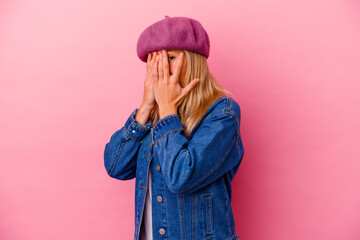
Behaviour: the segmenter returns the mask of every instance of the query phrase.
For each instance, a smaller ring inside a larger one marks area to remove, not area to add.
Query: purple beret
[[[199,21],[186,17],[173,17],[165,16],[166,18],[156,22],[145,29],[140,36],[137,43],[137,55],[143,62],[147,62],[147,53],[164,49],[168,50],[175,49],[187,50],[199,53],[208,58],[209,54],[210,46],[209,38],[207,33]]]

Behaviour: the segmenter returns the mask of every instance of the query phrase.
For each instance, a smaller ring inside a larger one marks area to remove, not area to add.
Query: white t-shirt
[[[143,228],[140,229],[144,230],[144,231],[140,233],[140,240],[153,240],[152,227],[152,205],[151,186],[151,168],[150,166],[148,177],[148,188],[146,194],[145,207],[144,211],[143,220],[142,224],[144,224]]]

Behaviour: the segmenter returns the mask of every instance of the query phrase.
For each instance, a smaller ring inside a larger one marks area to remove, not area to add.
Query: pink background
[[[140,34],[146,27],[168,15],[192,17],[200,21],[209,34],[211,46],[209,61],[210,69],[220,83],[234,94],[242,110],[241,131],[245,152],[243,162],[233,182],[233,206],[237,232],[242,240],[360,240],[360,186],[359,138],[360,22],[360,4],[356,1],[333,0],[253,1],[180,1],[105,1],[71,0],[58,1],[38,0],[0,1],[0,110],[0,239],[8,240],[119,239],[132,239],[134,231],[134,180],[119,181],[108,176],[103,165],[103,151],[112,134],[123,126],[130,113],[141,104],[146,66],[136,55],[136,43]]]

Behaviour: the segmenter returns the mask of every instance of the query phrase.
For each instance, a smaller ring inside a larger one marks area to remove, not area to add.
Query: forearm
[[[109,142],[106,145],[104,153],[104,159],[105,167],[107,171],[110,176],[118,179],[123,180],[131,179],[135,177],[136,167],[136,163],[137,152],[140,146],[143,139],[150,130],[150,126],[147,122],[142,126],[138,125],[141,123],[135,121],[135,112],[140,109],[135,109],[131,114],[126,121],[124,126],[119,130],[114,133],[111,137]],[[142,113],[140,113],[139,116],[147,115]]]

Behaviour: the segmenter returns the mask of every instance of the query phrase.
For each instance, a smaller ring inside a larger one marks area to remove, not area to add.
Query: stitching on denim
[[[229,99],[227,97],[226,99],[226,106],[225,110],[220,110],[213,112],[209,113],[204,119],[208,119],[207,118],[212,116],[216,114],[220,114],[223,113],[231,115],[235,120],[236,121],[238,126],[240,125],[238,118],[237,120],[237,115],[232,111],[231,110],[231,106],[230,108],[231,103]]]
[[[214,112],[208,115],[207,117],[214,116],[212,115],[218,114],[219,114],[219,115],[223,113],[228,115],[231,116],[232,116],[232,118],[236,121],[237,125],[237,128],[239,128],[239,122],[238,122],[236,114],[235,114],[232,112],[216,111],[218,112]]]
[[[164,121],[174,118],[180,118],[177,114],[176,116],[168,117],[170,118],[163,119],[155,124],[154,128],[159,124]]]
[[[128,134],[128,128],[127,130],[126,125],[125,123],[124,128],[126,133]],[[129,126],[130,129],[132,123],[132,121]]]
[[[237,123],[237,124],[239,127],[240,123],[237,117],[237,115],[231,112],[232,113],[229,113],[234,119]]]
[[[136,139],[130,136],[129,137],[134,140],[142,142],[141,141],[141,140]]]
[[[191,208],[192,206],[192,222],[191,227],[192,231],[191,238],[193,240],[194,238],[195,218],[196,210],[195,212],[196,206],[196,202],[195,193],[193,193],[191,194],[192,198],[192,200],[191,204],[192,202]]]
[[[182,238],[186,240],[186,236],[185,221],[184,209],[182,195],[180,194],[178,194],[178,198],[180,207],[180,211],[182,212],[181,218],[182,222],[182,229],[181,229],[184,235],[183,237],[185,238]]]
[[[143,140],[136,139],[130,136],[130,135],[125,126],[124,127],[128,137],[134,140],[142,142],[141,141]],[[130,129],[131,127],[131,125],[135,122],[131,122],[129,126]]]
[[[229,113],[228,104],[229,106],[229,101],[230,100],[226,99],[225,107],[225,111],[223,112],[228,113]]]
[[[214,230],[213,225],[213,202],[212,195],[210,195],[210,200],[209,198],[210,202],[210,215],[211,225],[210,223],[211,228],[211,232],[212,234]]]
[[[109,175],[111,176],[112,173],[118,160],[122,150],[124,147],[126,141],[122,141],[121,145],[118,147],[116,153],[112,162],[112,166],[111,164]]]
[[[204,114],[202,117],[197,123],[194,127],[190,134],[191,138],[193,136],[196,131],[201,125],[203,122],[207,121],[207,119],[213,115],[214,115],[218,113],[224,113],[224,111],[222,110],[220,110],[215,112],[209,113],[206,115]]]
[[[202,200],[203,206],[203,210],[204,226],[204,233],[205,237],[209,236],[205,234],[207,234],[207,229],[206,222],[207,224],[206,213],[206,209],[205,198],[203,195]]]
[[[163,200],[164,208],[164,213],[166,225],[166,228],[168,228],[168,225],[166,211],[167,207],[166,206],[166,199],[164,196]],[[162,183],[161,188],[162,192],[164,195],[165,197],[165,191],[164,187],[166,183],[165,182],[164,178],[162,178]],[[168,237],[168,231],[166,231],[166,237]]]
[[[236,143],[236,146],[239,156],[241,155],[241,152],[239,144]],[[237,143],[240,137],[239,133],[236,140]]]
[[[183,205],[182,212],[183,210],[184,222],[184,239],[186,240],[186,227],[185,222],[186,224],[185,219],[184,207]],[[184,206],[183,201],[183,195],[181,195],[182,197],[182,203]]]
[[[202,198],[203,202],[202,200],[203,208],[203,212],[204,224],[203,228],[204,226],[204,234],[206,238],[206,218],[205,203],[205,199],[204,201],[205,198],[204,197]]]
[[[204,229],[205,237],[213,235],[213,211],[212,198],[212,194],[202,195],[203,202],[204,216]],[[210,229],[207,228],[206,224],[209,220],[210,222]],[[210,213],[209,219],[206,219],[206,213]],[[209,209],[207,209],[206,202],[206,201],[210,204]],[[208,235],[205,234],[209,233],[208,234]]]
[[[142,127],[142,125],[136,122],[135,122],[135,125],[146,132],[150,131],[150,129],[146,129],[146,128]],[[135,120],[136,121],[136,120]]]
[[[174,131],[183,129],[185,128],[179,128],[172,130],[168,132],[167,132],[159,138],[156,140],[155,144],[162,138],[166,135]]]
[[[183,215],[183,219],[184,223],[183,221],[184,235],[184,239],[186,240],[186,227],[185,223],[186,225],[185,220],[184,206],[182,208]],[[183,203],[183,195],[181,195],[182,205],[185,205]]]
[[[148,131],[150,131],[150,129],[146,129],[145,126],[146,125],[141,125],[140,123],[136,121],[134,117],[133,116],[130,118],[133,123],[138,127],[143,130],[147,132]]]
[[[232,111],[231,112],[231,108],[230,104],[231,106],[231,102],[228,98],[229,105],[229,109],[228,114],[232,115],[233,117],[236,121],[239,126],[240,124],[240,120],[238,120],[238,116]],[[241,109],[240,111],[240,116],[241,114]],[[240,109],[240,106],[239,107]]]
[[[236,138],[235,138],[232,143],[231,146],[225,155],[219,163],[217,164],[215,168],[211,170],[209,174],[205,176],[197,182],[191,186],[184,190],[178,193],[182,193],[185,192],[194,187],[200,183],[215,171],[226,158],[229,153],[233,147],[234,144],[236,140]],[[237,134],[236,132],[235,134]]]
[[[239,127],[239,122],[237,118],[237,116],[233,111],[229,111],[227,114],[231,115],[233,117]]]
[[[137,234],[139,235],[141,228],[142,220],[140,220],[140,221]],[[145,202],[146,201],[144,201],[141,207],[141,213],[143,213],[144,212]],[[141,185],[139,186],[143,187],[145,186]],[[147,180],[146,181],[147,183]],[[146,193],[145,194],[146,196]]]
[[[220,111],[211,112],[213,113],[208,114],[206,118],[203,119],[207,119],[207,118],[217,114],[227,113],[223,110],[218,110]]]

